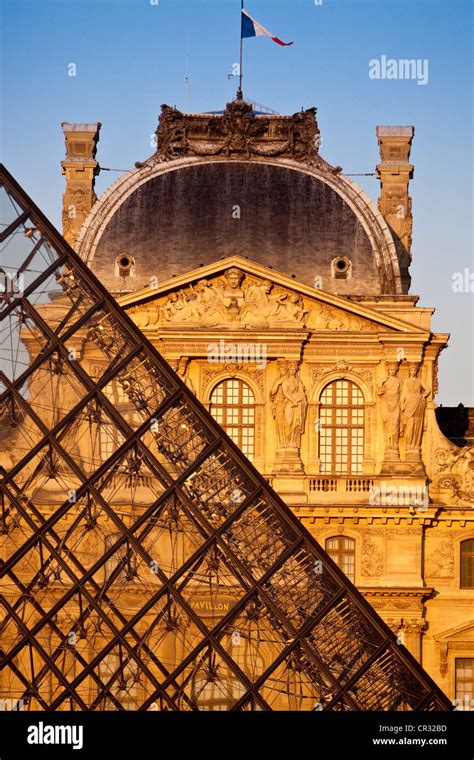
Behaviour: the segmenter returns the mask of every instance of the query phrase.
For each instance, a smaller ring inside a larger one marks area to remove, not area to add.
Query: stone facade
[[[334,536],[350,539],[353,581],[451,699],[455,699],[455,658],[474,657],[474,588],[460,588],[460,545],[474,536],[474,450],[471,444],[459,447],[443,435],[436,420],[437,364],[449,335],[431,332],[432,309],[418,306],[416,296],[408,295],[412,220],[408,184],[414,168],[409,162],[413,127],[379,127],[381,193],[378,210],[351,181],[320,158],[314,110],[290,117],[259,117],[229,104],[223,116],[189,115],[164,107],[156,153],[115,184],[95,203],[78,236],[77,251],[116,294],[121,305],[209,409],[213,409],[213,393],[223,380],[241,380],[253,398],[253,461],[323,546]],[[328,414],[339,414],[327,401],[329,388],[350,388],[361,434],[346,465],[337,467],[337,448],[347,446],[337,436],[338,422],[328,423]],[[240,201],[233,191],[242,180],[255,194],[252,225],[231,211]],[[292,201],[270,214],[267,190],[275,182],[290,192]],[[162,203],[168,193],[173,204],[178,196],[187,198],[173,224]],[[125,251],[131,265],[117,273],[116,260]],[[319,226],[310,226],[318,212]],[[330,444],[324,430],[333,430]]]

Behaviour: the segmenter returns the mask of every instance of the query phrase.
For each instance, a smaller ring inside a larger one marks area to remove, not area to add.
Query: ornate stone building
[[[354,182],[321,158],[315,108],[288,116],[255,114],[244,100],[231,101],[222,114],[185,114],[164,105],[157,131],[157,152],[113,183],[97,200],[93,180],[99,169],[95,156],[100,124],[63,124],[68,151],[62,167],[66,176],[63,215],[65,237],[202,402],[451,699],[466,707],[474,697],[474,447],[468,442],[459,447],[442,433],[437,421],[438,361],[449,335],[431,331],[432,307],[423,307],[410,291],[412,210],[408,187],[413,171],[410,156],[413,127],[376,127],[381,159],[376,171],[381,184],[378,208]],[[110,398],[118,408],[127,402],[115,387]],[[112,445],[110,433],[101,438],[104,458]],[[92,354],[88,360],[91,377],[101,372]]]

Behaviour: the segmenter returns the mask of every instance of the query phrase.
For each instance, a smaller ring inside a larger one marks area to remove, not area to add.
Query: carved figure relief
[[[184,326],[191,323],[204,328],[245,329],[270,329],[274,328],[357,331],[372,332],[378,330],[377,325],[353,315],[319,302],[307,306],[300,294],[275,284],[267,279],[262,279],[246,274],[237,267],[231,267],[214,280],[204,279],[171,292],[152,305],[132,307],[129,311],[142,326],[159,326],[163,327]]]
[[[363,576],[370,577],[377,577],[382,575],[383,571],[383,552],[372,539],[366,536],[363,540],[362,546],[361,563],[361,571]]]
[[[398,364],[388,364],[388,377],[378,383],[377,393],[381,398],[381,406],[385,443],[385,458],[394,459],[399,459],[400,416],[401,383],[397,376]]]
[[[440,578],[451,578],[454,574],[454,549],[452,541],[446,540],[437,543],[436,547],[429,555],[426,561],[426,576]]]
[[[378,330],[376,325],[366,320],[360,318],[356,315],[352,315],[339,309],[332,307],[327,304],[320,303],[310,311],[307,321],[307,328],[314,330],[343,331],[352,331],[356,332],[361,331],[370,332]]]
[[[171,367],[178,375],[188,388],[195,394],[196,391],[192,382],[188,375],[189,357],[181,357],[176,360],[170,360],[169,363]]]
[[[270,390],[270,398],[272,406],[272,414],[276,424],[277,440],[277,448],[281,449],[285,447],[286,440],[284,415],[285,399],[282,388],[283,379],[287,376],[287,362],[280,360],[278,363],[278,369],[279,375],[275,380]]]
[[[206,279],[199,280],[195,287],[191,285],[184,289],[170,293],[165,301],[159,304],[156,322],[162,326],[182,325],[188,323],[194,323],[201,327],[212,328],[216,327],[254,329],[267,329],[273,327],[288,327],[299,328],[304,327],[307,310],[300,295],[276,286],[269,280],[260,280],[248,278],[240,269],[231,266],[223,276],[212,282]]]
[[[294,361],[287,364],[280,363],[279,368],[280,376],[274,383],[270,391],[270,398],[272,402],[272,410],[277,429],[277,447],[285,449],[300,449],[302,435],[304,430],[308,403],[304,386],[298,374],[298,364]]]
[[[407,451],[411,450],[419,451],[422,437],[424,416],[426,407],[426,399],[429,395],[430,391],[418,377],[418,365],[411,364],[409,370],[409,378],[404,381],[402,387],[401,404],[402,431],[405,436]]]
[[[452,491],[452,496],[461,502],[474,503],[474,447],[470,446],[459,448],[451,448],[453,449],[439,448],[434,452],[434,471],[438,478],[438,486],[441,488],[450,488]]]

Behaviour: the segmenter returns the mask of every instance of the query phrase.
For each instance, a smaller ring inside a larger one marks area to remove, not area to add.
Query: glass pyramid
[[[0,698],[39,710],[449,710],[449,701],[209,414],[3,167],[0,172],[0,347],[1,637]]]

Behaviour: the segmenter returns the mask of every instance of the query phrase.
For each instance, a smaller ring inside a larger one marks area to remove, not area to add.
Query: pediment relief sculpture
[[[130,308],[129,313],[139,327],[157,327],[164,328],[194,326],[206,329],[218,328],[259,330],[266,329],[307,329],[327,331],[353,331],[372,332],[379,329],[377,325],[365,319],[318,301],[314,301],[269,280],[250,275],[236,267],[229,267],[223,275],[210,279],[205,278],[170,292],[153,302]]]
[[[373,332],[379,329],[377,325],[355,315],[319,302],[309,313],[306,326],[310,329],[316,331],[320,330],[325,331]]]
[[[203,328],[262,329],[288,327],[293,328],[304,328],[308,312],[300,295],[275,285],[270,281],[248,276],[238,268],[232,266],[220,277],[213,280],[204,279],[173,292],[158,302],[153,324],[163,327],[184,326],[191,323]]]

